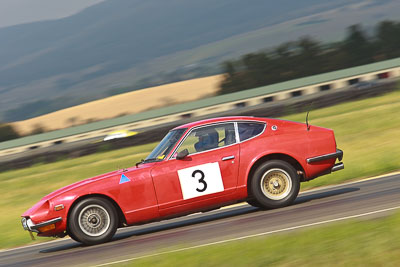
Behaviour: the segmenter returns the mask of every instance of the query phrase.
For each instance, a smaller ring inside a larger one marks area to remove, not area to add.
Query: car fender
[[[304,172],[304,166],[305,162],[303,162],[299,156],[294,154],[287,151],[277,150],[269,150],[267,151],[263,151],[259,153],[254,157],[251,160],[249,164],[247,164],[246,168],[241,168],[239,171],[239,176],[238,193],[240,198],[246,198],[248,194],[247,188],[253,172],[259,165],[259,164],[268,160],[277,159],[288,161],[292,164],[294,160],[298,164],[294,167]]]

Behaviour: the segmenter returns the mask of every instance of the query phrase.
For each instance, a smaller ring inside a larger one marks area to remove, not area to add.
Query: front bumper
[[[33,222],[30,218],[26,218],[24,216],[21,220],[22,225],[24,229],[32,232],[40,233],[40,228],[54,224],[55,224],[58,222],[62,221],[62,219],[63,218],[59,217],[37,224],[33,223]]]

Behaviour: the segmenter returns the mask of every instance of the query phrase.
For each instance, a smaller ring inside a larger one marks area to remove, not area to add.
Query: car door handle
[[[232,155],[232,156],[223,157],[222,160],[223,161],[230,160],[235,158],[236,157]]]

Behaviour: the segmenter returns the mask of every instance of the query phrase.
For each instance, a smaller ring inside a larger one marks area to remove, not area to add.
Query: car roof
[[[228,117],[222,117],[207,119],[193,122],[182,125],[174,128],[174,129],[191,128],[203,125],[215,123],[230,121],[252,121],[267,122],[266,118],[255,117],[249,116],[232,116]]]

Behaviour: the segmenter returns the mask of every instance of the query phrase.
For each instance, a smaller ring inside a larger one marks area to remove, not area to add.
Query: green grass
[[[311,111],[309,117],[310,124],[331,128],[335,131],[338,147],[344,150],[344,157],[345,169],[332,174],[320,177],[310,182],[301,184],[303,189],[342,182],[353,179],[367,177],[386,173],[400,169],[400,115],[400,90],[381,96],[342,104],[327,108]],[[22,229],[20,222],[20,215],[45,195],[61,187],[82,179],[120,168],[131,166],[147,155],[156,144],[146,145],[99,153],[74,159],[67,159],[48,164],[40,163],[32,167],[0,173],[0,230],[0,248],[14,247],[31,242],[28,233]],[[305,113],[285,117],[285,119],[303,122],[305,118]],[[48,240],[40,237],[37,242]]]
[[[297,231],[252,238],[178,252],[131,261],[117,266],[233,266],[237,267],[242,266],[400,266],[400,212],[388,217],[372,220],[353,220],[332,224],[322,227],[309,228]]]
[[[338,148],[344,150],[344,157],[343,161],[345,166],[344,170],[320,177],[312,181],[302,184],[302,189],[313,187],[337,183],[357,178],[373,176],[398,170],[400,170],[400,90],[382,96],[351,102],[341,104],[331,107],[311,111],[309,115],[309,124],[330,128],[334,130]],[[290,120],[304,122],[307,114],[304,113],[284,117]]]

